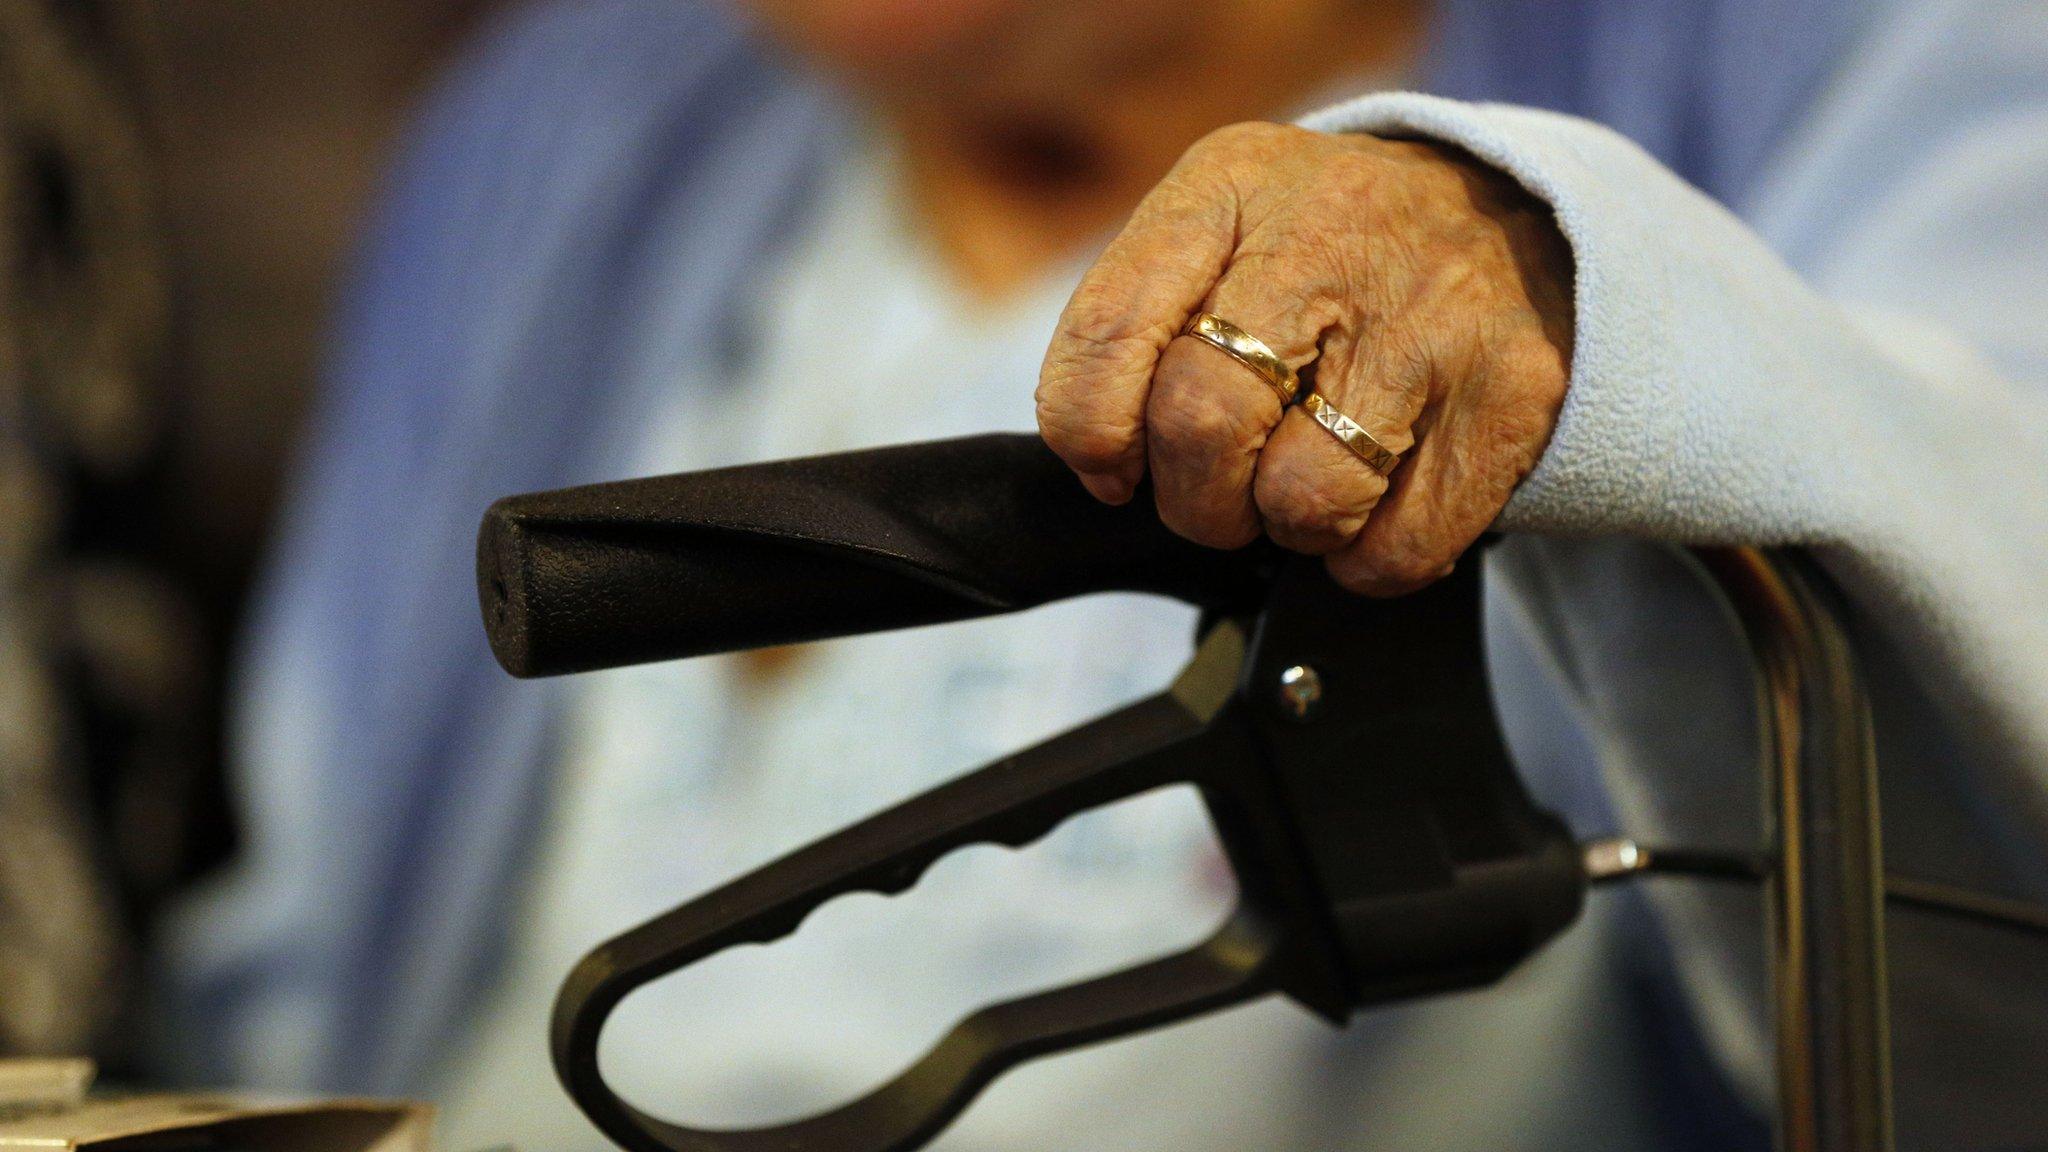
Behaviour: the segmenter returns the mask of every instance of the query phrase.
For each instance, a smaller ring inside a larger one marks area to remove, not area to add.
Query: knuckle
[[[1403,316],[1385,324],[1373,336],[1368,346],[1360,350],[1351,378],[1353,389],[1385,391],[1406,411],[1418,411],[1428,397],[1433,382],[1449,367],[1439,347],[1442,338],[1421,317]]]
[[[1259,535],[1259,525],[1249,517],[1222,513],[1192,500],[1167,498],[1163,495],[1156,501],[1160,520],[1171,531],[1197,544],[1222,550],[1233,550],[1251,544]]]
[[[1367,513],[1342,493],[1340,478],[1329,475],[1327,470],[1283,464],[1273,470],[1269,479],[1263,477],[1259,490],[1260,508],[1270,528],[1278,535],[1295,538],[1326,538],[1349,539],[1362,529]]]
[[[1136,454],[1141,441],[1141,428],[1137,418],[1082,410],[1072,405],[1049,400],[1041,393],[1038,405],[1038,421],[1042,437],[1055,454],[1071,466],[1083,472],[1110,470]]]
[[[1284,173],[1290,170],[1299,171],[1329,146],[1326,135],[1288,124],[1259,121],[1248,121],[1221,126],[1201,137],[1183,153],[1176,170],[1185,179],[1215,182],[1234,190],[1239,198],[1254,190],[1286,183]]]
[[[1450,559],[1427,541],[1409,532],[1402,531],[1331,556],[1326,564],[1333,580],[1349,591],[1376,596],[1396,595],[1423,587],[1446,573]]]
[[[1225,125],[1211,130],[1198,139],[1188,150],[1189,155],[1210,155],[1221,152],[1234,152],[1242,150],[1260,150],[1294,132],[1301,131],[1290,126],[1264,121],[1243,121]]]
[[[1222,397],[1212,391],[1183,380],[1157,383],[1154,387],[1146,416],[1150,437],[1155,446],[1164,453],[1176,456],[1211,456],[1243,444],[1247,438],[1240,419]]]
[[[1415,587],[1430,581],[1444,564],[1440,559],[1417,551],[1399,550],[1392,555],[1385,557],[1375,566],[1380,583],[1405,588]]]
[[[1047,443],[1068,463],[1084,471],[1113,465],[1128,459],[1142,442],[1144,384],[1155,360],[1158,345],[1150,331],[1132,331],[1121,308],[1078,294],[1061,321],[1061,328],[1048,351],[1034,398],[1038,423]]]
[[[1042,414],[1051,409],[1085,411],[1103,404],[1105,398],[1128,393],[1150,366],[1149,350],[1129,341],[1110,344],[1073,343],[1063,340],[1056,343],[1043,362],[1034,398]]]
[[[1378,189],[1388,179],[1389,167],[1386,161],[1374,153],[1350,150],[1331,153],[1324,164],[1319,185],[1319,192],[1355,210],[1360,198]]]
[[[1444,559],[1414,542],[1397,541],[1371,558],[1363,573],[1381,593],[1410,590],[1428,584],[1444,567]]]
[[[1515,335],[1504,342],[1505,346],[1499,354],[1506,373],[1512,378],[1539,393],[1554,391],[1560,395],[1569,376],[1569,351],[1559,346],[1542,328],[1540,323],[1533,316]]]
[[[1150,350],[1157,324],[1146,324],[1132,316],[1127,293],[1119,291],[1108,277],[1092,277],[1075,291],[1060,319],[1055,346],[1060,356],[1087,361],[1126,358],[1136,349]]]

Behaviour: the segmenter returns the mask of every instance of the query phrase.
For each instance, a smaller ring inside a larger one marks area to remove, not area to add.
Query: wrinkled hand
[[[1388,596],[1440,578],[1496,516],[1547,445],[1566,389],[1572,338],[1571,259],[1549,209],[1504,175],[1445,145],[1246,123],[1213,133],[1188,151],[1080,282],[1047,353],[1037,397],[1041,434],[1100,500],[1126,502],[1149,467],[1160,515],[1171,529],[1201,544],[1234,549],[1265,533],[1284,548],[1323,556],[1336,581],[1356,591]],[[1211,311],[1263,340],[1334,407],[1403,458],[1384,479],[1245,366],[1202,340],[1177,335],[1196,311]]]

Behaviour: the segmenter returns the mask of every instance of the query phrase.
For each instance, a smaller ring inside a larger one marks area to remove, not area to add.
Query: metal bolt
[[[1590,882],[1599,883],[1622,878],[1648,869],[1648,853],[1631,839],[1616,837],[1589,842],[1581,846],[1583,868]]]
[[[1323,686],[1319,673],[1312,667],[1305,665],[1293,665],[1282,671],[1279,677],[1279,701],[1283,709],[1297,721],[1307,721],[1317,708],[1323,696]]]

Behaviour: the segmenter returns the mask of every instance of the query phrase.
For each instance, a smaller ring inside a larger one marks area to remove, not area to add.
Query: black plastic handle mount
[[[1256,547],[1228,554],[1191,545],[1164,529],[1145,494],[1120,509],[1101,505],[1032,437],[990,436],[513,497],[492,506],[479,537],[478,584],[494,651],[515,675],[542,675],[947,621],[1017,610],[1085,593],[1124,590],[1165,594],[1211,610],[1213,626],[1174,688],[922,795],[720,888],[598,947],[565,982],[553,1016],[552,1054],[565,1087],[603,1131],[633,1152],[904,1152],[927,1141],[996,1076],[1017,1062],[1279,991],[1337,1022],[1363,1004],[1492,981],[1576,916],[1585,882],[1563,826],[1529,802],[1508,758],[1488,696],[1480,629],[1478,564],[1401,601],[1370,601],[1338,590],[1317,562]],[[1198,787],[1239,884],[1239,910],[1210,940],[1181,954],[974,1012],[898,1078],[842,1108],[773,1128],[718,1131],[686,1128],[633,1109],[606,1085],[596,1055],[605,1020],[629,992],[723,949],[785,937],[821,904],[848,891],[903,892],[935,860],[968,843],[1028,844],[1073,814],[1176,781]],[[1290,712],[1275,689],[1302,668],[1321,677],[1320,712]]]

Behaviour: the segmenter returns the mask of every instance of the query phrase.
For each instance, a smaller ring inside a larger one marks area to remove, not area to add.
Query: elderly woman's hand
[[[1221,549],[1246,545],[1263,532],[1288,549],[1324,556],[1335,579],[1358,592],[1394,595],[1437,579],[1492,521],[1545,449],[1566,389],[1572,333],[1571,256],[1548,209],[1506,176],[1455,150],[1432,144],[1250,123],[1215,132],[1188,151],[1080,282],[1046,356],[1037,398],[1042,435],[1098,498],[1117,504],[1129,498],[1149,465],[1160,515],[1171,529]],[[1211,312],[1261,339],[1330,404],[1403,459],[1385,478],[1246,366],[1201,339],[1178,336],[1197,311]]]

